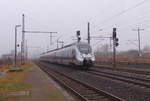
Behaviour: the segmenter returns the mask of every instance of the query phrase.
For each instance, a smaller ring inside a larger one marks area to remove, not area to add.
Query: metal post
[[[22,46],[23,44],[21,40],[21,66],[22,64],[23,59],[22,56]]]
[[[112,46],[111,42],[112,38],[112,37],[109,38],[110,40],[109,39],[110,43],[109,42],[110,46],[110,50]]]
[[[15,68],[16,66],[17,62],[16,64],[17,58],[17,27],[15,25]]]
[[[138,38],[139,50],[139,58],[141,55],[141,49],[140,36],[140,29],[138,27]]]
[[[24,15],[23,13],[22,18],[22,41],[21,54],[21,62],[22,66],[24,63],[24,57],[25,53],[24,50],[25,52],[24,48],[25,36],[25,23],[24,19],[25,21]]]
[[[88,38],[87,41],[88,39],[88,44],[90,44],[90,23],[88,21]]]
[[[21,48],[21,64],[22,64],[26,63],[24,62],[25,56],[25,33],[52,33],[50,34],[55,33],[56,33],[58,32],[54,32],[40,31],[26,31],[25,28],[25,16],[26,15],[22,14],[22,35]],[[51,35],[52,38],[54,36]],[[49,39],[52,40],[51,38]],[[52,43],[52,42],[51,41],[51,43]]]
[[[51,47],[52,43],[52,38],[57,36],[52,36],[53,33],[58,33],[56,32],[50,32],[50,42],[49,49]]]
[[[59,48],[58,43],[58,39],[57,42],[57,50]]]
[[[28,59],[28,50],[27,39],[26,41],[26,63]]]
[[[115,40],[113,40],[113,66],[115,69],[116,65],[116,51]]]
[[[133,31],[137,31],[138,33],[138,46],[139,56],[140,58],[142,54],[141,53],[141,44],[140,40],[141,42],[140,37],[140,31],[145,29],[140,29],[138,26],[138,29],[133,29]]]
[[[22,26],[20,25],[16,25],[15,28],[15,68],[17,65],[17,28]]]
[[[116,28],[113,28],[113,36],[112,34],[113,42],[113,67],[116,68],[116,53],[117,41],[118,37],[117,39]]]
[[[50,33],[50,45],[52,45],[52,33]]]

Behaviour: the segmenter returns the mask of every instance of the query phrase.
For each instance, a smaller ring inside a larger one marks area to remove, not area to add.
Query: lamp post
[[[17,60],[17,28],[22,26],[20,25],[16,25],[15,28],[15,66],[16,68]]]

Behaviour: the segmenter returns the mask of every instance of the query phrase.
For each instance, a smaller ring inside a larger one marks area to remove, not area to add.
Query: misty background
[[[76,37],[76,31],[79,30],[81,31],[82,40],[87,42],[87,22],[90,22],[91,36],[101,36],[110,37],[112,34],[112,28],[115,27],[117,28],[117,35],[119,39],[119,45],[116,51],[122,51],[132,49],[138,49],[137,35],[137,31],[133,31],[133,29],[137,29],[137,27],[144,29],[141,33],[141,49],[146,45],[150,45],[149,38],[150,40],[150,33],[149,35],[150,30],[149,25],[150,27],[150,0],[1,0],[0,7],[0,13],[1,11],[0,20],[0,55],[8,53],[12,50],[14,50],[15,25],[22,24],[22,14],[25,13],[25,30],[44,31],[51,31],[58,32],[57,34],[53,34],[53,40],[53,44],[54,45],[50,46],[49,38],[49,34],[37,33],[39,34],[32,34],[26,33],[26,38],[28,46],[29,55],[35,55],[39,53],[47,51],[48,49],[52,49],[56,48],[56,41],[60,36],[60,41],[64,41],[65,45],[74,42]],[[91,44],[94,49],[104,44],[109,44],[109,39],[101,40],[92,39]],[[18,30],[18,44],[22,43],[21,42],[21,26]]]

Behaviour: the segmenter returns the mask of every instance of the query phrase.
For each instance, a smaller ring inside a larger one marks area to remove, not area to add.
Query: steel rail
[[[121,71],[132,73],[134,73],[144,75],[150,75],[150,72],[146,71],[138,70],[134,69],[136,70],[131,69],[121,68],[112,68],[111,64],[110,66],[106,65],[95,65],[94,68],[96,67],[98,69],[108,69],[112,70]]]
[[[137,77],[133,77],[133,76],[118,74],[112,72],[114,71],[110,72],[109,72],[97,70],[90,69],[92,70],[89,70],[97,73],[103,73],[116,76],[121,77],[119,76],[126,78],[138,80],[142,82],[146,82],[150,83],[150,79],[148,77],[147,79],[145,78],[139,77],[141,78]],[[144,75],[137,74],[136,75],[142,76]],[[131,73],[130,72],[130,74],[131,74]],[[134,72],[134,74],[135,74],[135,73]]]
[[[88,71],[85,73],[90,73],[90,74],[102,77],[106,77],[112,79],[117,80],[128,83],[132,83],[132,84],[141,86],[146,88],[150,88],[150,80],[146,79],[143,78],[143,79],[140,78],[127,76],[116,74],[106,72],[98,71]]]
[[[46,64],[42,65],[44,64],[38,64],[40,68],[48,74],[48,75],[52,77],[58,82],[72,91],[77,95],[83,100],[86,101],[104,101],[102,100],[107,101],[122,101],[124,100],[120,98],[109,93],[102,90],[96,89],[98,88],[93,87],[90,85],[80,81],[69,76],[63,73],[50,68],[47,68],[50,66]]]

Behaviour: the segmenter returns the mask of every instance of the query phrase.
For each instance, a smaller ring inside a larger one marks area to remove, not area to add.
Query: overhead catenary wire
[[[114,19],[115,19],[120,16],[128,12],[129,11],[134,9],[140,6],[150,0],[144,0],[136,4],[135,5],[128,8],[110,17],[100,22],[101,25],[106,23]]]
[[[36,18],[32,16],[33,17],[30,16],[29,18],[33,20],[34,22],[38,24],[43,28],[45,29],[46,27],[46,29],[50,28],[46,25],[42,23]],[[51,46],[56,44],[53,43],[57,42],[57,39],[59,39],[59,35],[56,40],[51,43]],[[76,25],[73,29],[78,29]],[[64,37],[62,34],[61,37]],[[64,43],[67,43],[65,40]],[[60,30],[59,33],[61,33]],[[83,25],[83,24],[82,23],[82,25]],[[67,41],[68,41],[68,40],[67,39]]]
[[[132,10],[140,6],[149,0],[144,0],[136,4],[135,5],[128,8],[110,17],[106,19],[101,22],[101,25],[106,23],[124,14],[131,10]],[[106,29],[105,27],[105,31],[107,29],[111,29],[109,28],[113,26],[111,25],[109,25],[109,27],[108,25]],[[97,26],[93,26],[93,29],[98,28],[99,28],[98,24]],[[103,25],[102,27],[99,27],[103,29],[104,29]],[[122,31],[122,28],[123,27],[119,27],[119,30],[121,28]],[[146,22],[147,21],[142,21],[142,22]],[[116,27],[118,28],[117,25]],[[142,14],[142,16],[143,16],[143,15]],[[125,28],[124,27],[124,29],[125,29]],[[141,22],[140,22],[140,23],[141,23]]]
[[[119,26],[119,29],[117,30],[126,31],[127,31],[127,28],[129,31],[131,27],[137,27],[142,26],[146,26],[145,29],[150,29],[148,25],[146,24],[150,24],[150,19],[149,18],[147,19],[145,18],[147,17],[141,19],[145,19],[145,20],[134,23],[129,23],[129,25],[127,24],[122,25],[124,26]],[[113,25],[110,25],[102,28],[106,30],[107,29],[111,29],[109,28]],[[139,20],[140,20],[140,19],[139,18]],[[138,20],[137,19],[137,21],[138,21]],[[144,25],[145,24],[147,25]]]
[[[127,9],[122,11],[115,15],[114,14],[115,18],[116,18],[116,17],[121,15],[127,12],[128,11],[133,9],[141,5],[147,1],[149,0],[143,0],[143,1],[137,4],[132,7],[127,8]],[[113,15],[112,18],[112,19],[107,18],[109,19],[107,20],[112,20],[113,19]],[[105,24],[105,20],[107,22],[106,20],[108,19],[104,20],[104,22]],[[110,16],[110,18],[111,18],[111,17]]]

